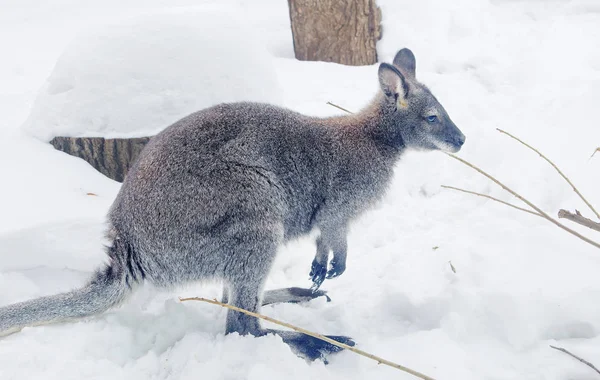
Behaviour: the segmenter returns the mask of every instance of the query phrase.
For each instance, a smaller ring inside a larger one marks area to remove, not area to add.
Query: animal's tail
[[[0,337],[19,331],[25,327],[67,321],[100,313],[120,303],[130,293],[132,283],[143,278],[143,271],[138,267],[134,270],[131,261],[135,261],[130,245],[116,239],[113,246],[108,249],[110,260],[106,267],[96,272],[88,284],[82,288],[65,293],[35,299],[2,307],[0,307]]]

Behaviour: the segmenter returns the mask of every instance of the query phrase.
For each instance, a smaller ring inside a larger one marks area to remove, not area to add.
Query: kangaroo
[[[301,301],[324,295],[318,288],[324,281],[341,275],[346,268],[347,234],[348,224],[382,197],[392,177],[394,165],[406,149],[458,151],[466,139],[427,87],[417,81],[415,74],[416,64],[414,54],[406,48],[397,52],[392,65],[383,62],[378,69],[380,89],[372,102],[358,114],[324,118],[311,117],[268,104],[246,103],[221,104],[194,113],[176,122],[151,139],[128,174],[109,212],[108,237],[112,243],[107,247],[108,263],[94,274],[88,284],[78,290],[19,303],[0,308],[0,333],[5,335],[29,326],[65,321],[100,313],[122,302],[138,284],[148,281],[164,288],[195,281],[220,280],[224,283],[223,301],[250,311],[259,312],[261,305],[274,302]],[[312,289],[289,288],[263,292],[264,285],[278,250],[284,243],[313,231],[320,230],[310,274],[313,282]],[[226,333],[250,334],[257,337],[270,333],[278,334],[301,357],[314,360],[340,350],[335,346],[299,333],[261,328],[258,319],[230,310],[226,318]],[[353,345],[352,338],[333,335],[334,340]]]

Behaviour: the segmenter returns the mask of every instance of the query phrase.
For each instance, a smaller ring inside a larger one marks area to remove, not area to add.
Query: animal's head
[[[456,127],[443,107],[426,86],[418,82],[416,78],[416,64],[415,57],[411,50],[404,48],[397,53],[392,64],[382,63],[379,67],[379,80],[381,88],[384,94],[383,105],[386,117],[390,119],[391,127],[399,130],[402,139],[407,147],[422,150],[439,150],[453,153],[459,151],[465,140],[464,134]]]

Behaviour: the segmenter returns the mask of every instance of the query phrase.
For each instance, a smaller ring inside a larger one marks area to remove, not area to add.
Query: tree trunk
[[[296,58],[300,60],[334,62],[349,65],[369,65],[377,62],[376,42],[381,38],[381,11],[376,5],[374,0],[288,0],[295,53]]]
[[[151,137],[147,137],[124,139],[107,139],[99,137],[55,137],[50,142],[55,148],[69,154],[83,159],[104,175],[118,182],[123,182],[128,170],[135,161]]]

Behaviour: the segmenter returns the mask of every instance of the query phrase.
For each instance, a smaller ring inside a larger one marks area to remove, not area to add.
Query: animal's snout
[[[465,142],[466,137],[463,133],[457,130],[457,132],[447,138],[446,141],[448,143],[459,150]]]
[[[451,122],[447,127],[446,132],[443,139],[443,147],[441,150],[451,153],[455,153],[459,151],[463,145],[466,138],[464,134]]]
[[[465,143],[466,138],[464,134],[463,133],[459,133],[459,134],[456,138],[456,145],[460,147]]]

